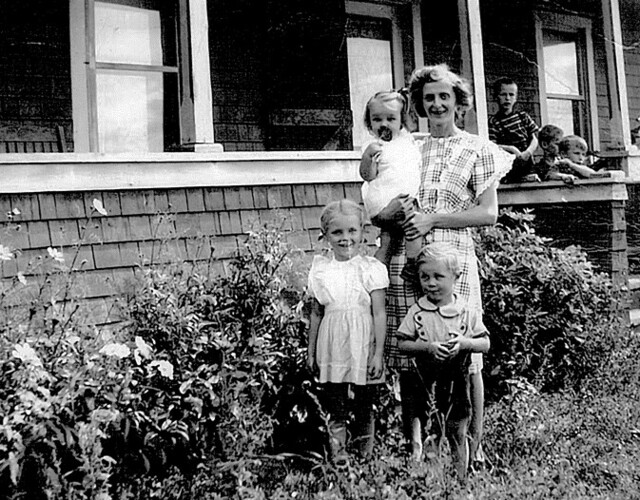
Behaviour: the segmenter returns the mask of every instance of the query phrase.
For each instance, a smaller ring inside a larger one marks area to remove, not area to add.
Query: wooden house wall
[[[455,72],[462,72],[462,55],[459,34],[460,26],[458,14],[457,2],[450,1],[442,2],[423,2],[422,11],[422,25],[424,50],[423,57],[426,65],[445,63]]]
[[[528,112],[539,125],[543,125],[541,118],[535,31],[535,13],[539,12],[544,16],[561,19],[565,16],[580,16],[592,21],[592,37],[594,52],[595,86],[600,140],[601,146],[594,145],[594,149],[606,150],[618,139],[611,136],[611,107],[609,92],[606,44],[609,40],[604,36],[602,8],[600,2],[593,0],[583,1],[573,0],[560,3],[503,0],[495,0],[491,2],[481,2],[482,29],[488,109],[490,115],[497,111],[497,105],[491,91],[492,83],[501,76],[513,77],[519,85],[519,108]]]
[[[487,91],[487,107],[489,115],[493,115],[499,110],[493,95],[493,83],[501,77],[512,77],[518,84],[518,101],[517,108],[530,114],[539,125],[540,115],[538,73],[534,18],[530,3],[515,1],[498,0],[497,2],[480,2],[481,13],[484,63],[485,61],[485,83]]]
[[[620,13],[622,28],[622,32],[627,89],[629,108],[629,114],[632,129],[640,125],[640,121],[636,121],[640,114],[640,3],[636,0],[620,0]]]
[[[0,14],[0,125],[25,125],[55,129],[59,125],[64,127],[66,140],[69,150],[73,150],[69,28],[69,4],[65,1],[31,0],[3,2]]]
[[[20,270],[32,284],[37,278],[28,272],[30,263],[36,263],[39,257],[46,256],[48,246],[63,251],[67,265],[71,263],[78,243],[82,242],[75,267],[84,270],[76,277],[74,290],[99,321],[105,321],[114,295],[127,280],[131,279],[137,266],[143,261],[159,263],[175,259],[205,263],[214,255],[214,271],[224,272],[224,263],[241,247],[249,232],[271,221],[285,230],[290,244],[307,252],[320,248],[320,212],[328,202],[346,197],[360,201],[360,184],[338,184],[279,185],[246,187],[138,190],[0,195],[0,240],[3,246],[18,251],[16,260],[0,261],[1,279],[14,280]],[[101,200],[109,215],[103,217],[92,210],[93,199]],[[375,229],[367,230],[367,242],[375,241]]]
[[[290,244],[310,254],[321,248],[319,217],[322,209],[328,202],[343,198],[361,201],[359,183],[310,183],[294,185],[264,185],[241,187],[211,187],[180,189],[154,189],[83,192],[0,194],[0,242],[16,254],[13,260],[0,260],[0,278],[11,281],[18,287],[22,286],[16,279],[20,271],[32,285],[37,279],[37,271],[30,272],[30,265],[47,255],[49,246],[62,251],[70,265],[81,242],[74,266],[84,271],[76,276],[73,292],[91,312],[97,321],[106,321],[115,294],[122,290],[123,283],[132,278],[140,262],[190,261],[204,266],[211,262],[214,272],[224,272],[226,263],[244,243],[248,232],[270,222],[282,227]],[[566,193],[574,201],[558,201],[525,189],[514,197],[514,187],[510,185],[505,193],[499,192],[500,206],[532,207],[537,215],[535,223],[539,233],[554,238],[557,245],[581,244],[603,271],[609,271],[619,281],[627,277],[627,245],[625,215],[625,201],[616,196],[596,202],[583,201],[608,185],[583,185],[584,194]],[[632,255],[638,247],[636,225],[631,225],[630,248]],[[105,217],[91,209],[95,199],[100,200],[108,213]],[[365,235],[368,245],[374,242],[378,230],[369,226]],[[629,203],[631,210],[637,210],[639,193],[634,193]],[[558,185],[557,190],[577,189]],[[563,197],[556,193],[551,198],[559,200]]]
[[[216,142],[221,143],[226,151],[258,151],[266,149],[266,144],[264,112],[266,108],[264,80],[268,65],[265,46],[267,32],[265,2],[256,2],[252,0],[216,0],[208,3],[211,83],[212,88],[214,135]]]

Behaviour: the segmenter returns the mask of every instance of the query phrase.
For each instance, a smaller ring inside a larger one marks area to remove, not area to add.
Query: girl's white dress
[[[420,168],[421,160],[419,144],[406,129],[402,129],[397,137],[388,142],[381,142],[382,150],[378,159],[378,172],[376,178],[368,182],[364,182],[361,189],[363,201],[369,217],[375,217],[395,197],[400,194],[407,194],[416,199],[420,185]],[[368,144],[362,148],[367,149]]]
[[[319,383],[353,383],[359,385],[380,382],[367,379],[367,365],[375,347],[370,293],[374,290],[387,288],[389,282],[386,267],[379,261],[372,257],[358,255],[346,261],[338,261],[334,258],[319,255],[314,257],[308,280],[308,287],[311,294],[324,308],[324,315],[321,321],[317,339],[316,358],[319,369]]]

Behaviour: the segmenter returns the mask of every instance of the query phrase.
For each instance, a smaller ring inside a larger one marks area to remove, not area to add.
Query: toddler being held
[[[364,181],[362,188],[362,196],[366,210],[373,224],[381,228],[379,249],[374,256],[387,265],[404,235],[401,230],[383,225],[376,217],[396,196],[403,194],[415,199],[420,185],[420,163],[421,159],[418,145],[406,126],[409,103],[408,95],[402,91],[386,91],[377,93],[367,102],[364,119],[365,125],[375,139],[364,148],[360,166],[360,174]],[[418,240],[407,240],[407,255],[415,258],[422,243]]]

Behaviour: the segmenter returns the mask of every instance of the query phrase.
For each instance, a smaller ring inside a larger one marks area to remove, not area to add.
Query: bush
[[[478,232],[477,249],[479,255],[485,323],[491,333],[492,346],[487,358],[485,374],[488,393],[494,397],[504,393],[506,380],[522,377],[546,390],[556,390],[567,387],[577,387],[586,377],[605,365],[613,351],[615,339],[623,329],[621,291],[615,289],[607,275],[596,271],[584,252],[575,246],[562,249],[552,247],[549,240],[536,235],[531,226],[533,216],[527,213],[503,212],[497,226],[484,228]]]
[[[230,269],[226,276],[213,276],[191,266],[180,265],[141,269],[138,284],[123,305],[129,319],[128,336],[140,338],[151,347],[157,358],[173,366],[172,380],[157,376],[150,379],[138,379],[136,397],[130,400],[121,428],[125,429],[111,443],[116,451],[117,469],[124,481],[133,469],[163,475],[175,467],[185,474],[193,474],[200,465],[210,460],[228,462],[247,460],[271,450],[275,423],[274,414],[283,387],[290,387],[289,380],[303,374],[305,341],[302,307],[304,265],[286,243],[282,232],[276,228],[266,227],[256,233],[251,233],[243,251],[230,262]],[[296,384],[299,399],[309,395],[300,384]],[[306,418],[305,409],[290,407],[299,414],[299,421]]]

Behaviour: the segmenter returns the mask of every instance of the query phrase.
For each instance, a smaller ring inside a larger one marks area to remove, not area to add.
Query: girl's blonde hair
[[[411,96],[411,100],[417,113],[421,117],[427,117],[423,99],[423,89],[425,84],[443,81],[451,85],[455,96],[455,102],[460,110],[467,110],[471,108],[473,100],[470,83],[468,81],[450,70],[446,64],[438,64],[417,69],[412,73],[409,84],[409,91]]]
[[[449,271],[457,278],[461,275],[461,268],[458,251],[453,245],[447,242],[433,242],[423,247],[418,258],[418,266],[424,263],[435,261],[436,262],[443,262]]]
[[[402,127],[407,127],[409,107],[409,97],[407,89],[399,89],[401,90],[382,91],[375,93],[367,102],[365,108],[364,123],[368,130],[372,130],[372,126],[370,112],[370,106],[372,102],[379,101],[383,102],[396,101],[400,103],[401,107],[400,114]]]
[[[321,233],[326,234],[330,223],[338,216],[343,215],[358,215],[360,226],[364,228],[365,216],[363,208],[352,200],[347,199],[343,199],[338,201],[334,201],[326,205],[322,211],[320,218]]]

